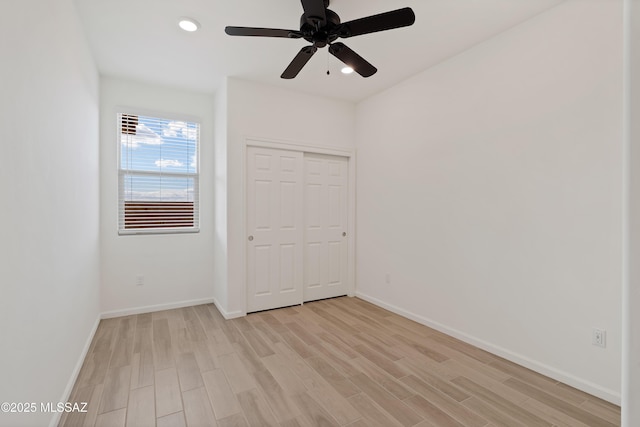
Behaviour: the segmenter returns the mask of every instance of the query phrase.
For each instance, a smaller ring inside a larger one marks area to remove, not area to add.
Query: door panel
[[[271,204],[270,200],[272,191],[271,189],[272,183],[269,181],[260,181],[256,180],[254,184],[255,188],[254,207],[255,205],[255,228],[262,230],[269,230],[271,225],[271,217],[269,208]]]
[[[303,299],[308,301],[338,296],[347,295],[348,251],[348,242],[349,236],[347,227],[348,215],[348,158],[313,154],[304,154],[305,169],[304,185],[305,219],[304,261],[305,267]]]
[[[261,246],[253,245],[253,251],[255,263],[255,295],[264,295],[269,293],[271,289],[271,268],[270,270],[271,262],[271,245],[264,246],[260,245]]]
[[[303,237],[304,233],[303,220],[303,153],[252,147],[247,148],[247,229],[249,237],[247,244],[247,313],[261,310],[300,304],[302,300],[303,262]]]

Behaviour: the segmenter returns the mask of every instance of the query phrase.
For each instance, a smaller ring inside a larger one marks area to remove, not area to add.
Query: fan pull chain
[[[330,74],[330,65],[329,60],[330,60],[329,56],[329,52],[327,48],[327,56],[326,54],[327,60],[327,76],[331,75]]]

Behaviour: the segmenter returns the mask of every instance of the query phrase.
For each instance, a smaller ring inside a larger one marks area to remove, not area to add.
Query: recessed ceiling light
[[[341,71],[344,74],[350,74],[354,72],[353,68],[347,66],[347,67],[342,68]]]
[[[195,20],[191,18],[184,17],[180,18],[180,19],[178,24],[181,29],[188,32],[193,32],[197,31],[200,27],[200,24]]]

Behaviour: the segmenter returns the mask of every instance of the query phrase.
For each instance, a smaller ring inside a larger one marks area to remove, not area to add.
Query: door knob
[[[254,239],[254,238],[251,234],[248,238],[249,241],[253,241]]]
[[[347,235],[346,231],[345,233],[344,231],[342,234],[343,237],[346,237]]]

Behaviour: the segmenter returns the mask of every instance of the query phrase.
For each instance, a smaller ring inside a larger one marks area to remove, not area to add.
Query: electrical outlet
[[[140,275],[136,276],[136,284],[137,286],[141,286],[144,285],[144,276]]]
[[[592,340],[592,344],[599,347],[606,348],[606,330],[602,329],[595,328],[593,329]]]

